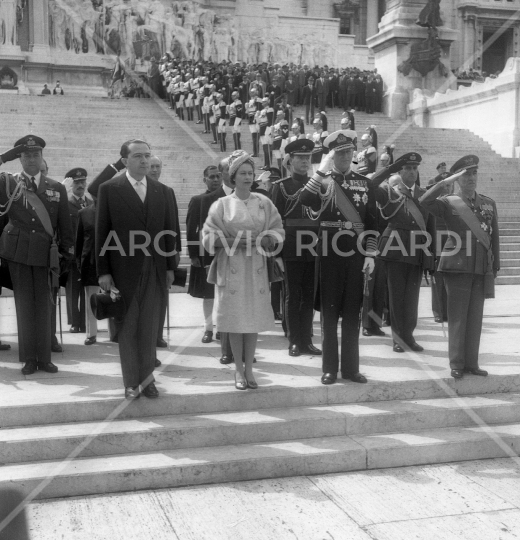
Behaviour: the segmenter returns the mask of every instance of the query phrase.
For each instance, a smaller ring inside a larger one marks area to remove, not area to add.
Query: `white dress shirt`
[[[139,182],[130,175],[128,171],[126,173],[127,179],[128,179],[130,183],[136,191],[136,192],[140,197],[141,199],[141,195],[139,195],[139,184],[141,184],[141,192],[144,196],[142,198],[142,202],[146,198],[147,188],[147,181],[146,176]]]

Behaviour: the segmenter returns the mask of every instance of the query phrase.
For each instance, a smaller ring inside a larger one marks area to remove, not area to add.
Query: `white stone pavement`
[[[139,539],[151,537],[163,539],[368,539],[507,539],[520,537],[520,467],[516,460],[499,459],[441,465],[270,480],[45,501],[29,505],[28,512],[33,539]],[[0,407],[11,407],[52,404],[83,402],[122,397],[122,384],[116,344],[109,344],[106,332],[100,333],[99,343],[90,347],[83,346],[84,335],[64,333],[65,354],[52,356],[61,371],[56,375],[38,373],[29,377],[21,376],[17,355],[13,299],[0,298],[0,325],[2,342],[12,343],[12,351],[0,355]],[[157,374],[158,386],[163,395],[191,396],[209,393],[224,400],[233,390],[232,367],[219,365],[220,348],[218,342],[202,345],[201,303],[183,293],[170,296],[172,330],[169,335],[171,350],[160,350],[159,356],[164,362],[164,371]],[[361,371],[374,383],[397,381],[414,381],[448,377],[447,342],[440,325],[434,323],[431,314],[429,288],[422,288],[416,339],[427,349],[419,358],[392,352],[388,328],[386,338],[361,338]],[[520,286],[498,286],[496,299],[486,302],[484,328],[481,345],[481,366],[498,375],[520,374],[520,344],[517,337],[520,324]],[[290,358],[286,351],[287,342],[278,324],[277,330],[260,338],[255,369],[260,387],[289,386],[312,390],[320,387],[321,359],[309,357]],[[315,344],[320,345],[319,324],[315,323]],[[347,391],[354,385],[341,383],[337,385]]]

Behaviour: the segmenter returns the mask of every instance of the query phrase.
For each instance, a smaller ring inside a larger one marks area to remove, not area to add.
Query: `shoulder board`
[[[481,198],[491,202],[494,203],[495,201],[489,197],[480,193],[479,194],[479,195]]]
[[[366,182],[369,179],[365,176],[360,174],[355,171],[351,171],[350,173],[354,179],[363,180]]]
[[[272,181],[272,185],[275,185],[280,184],[288,180],[289,180],[293,179],[291,177],[287,177],[287,178],[280,179],[273,182]]]

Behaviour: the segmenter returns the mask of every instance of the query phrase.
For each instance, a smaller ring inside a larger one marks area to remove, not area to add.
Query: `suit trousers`
[[[100,287],[96,285],[94,286],[84,286],[85,292],[86,314],[86,337],[96,337],[98,328],[97,327],[97,320],[94,315],[91,308],[90,303],[90,296],[100,292]]]
[[[374,270],[368,283],[368,289],[369,295],[363,297],[363,310],[362,323],[364,329],[371,330],[378,330],[383,324],[383,317],[384,311],[387,306],[387,280],[386,263],[384,260],[376,258]]]
[[[440,318],[445,322],[447,319],[447,294],[445,284],[445,274],[441,272],[437,272],[432,276],[431,281],[432,307],[432,311],[435,318]]]
[[[322,322],[322,368],[324,373],[337,373],[339,364],[338,345],[338,322],[341,315],[341,362],[340,369],[343,374],[350,375],[359,372],[359,342],[360,314],[363,297],[363,269],[364,257],[357,251],[352,257],[341,257],[333,255],[321,258],[319,279]]]
[[[315,265],[315,261],[284,261],[285,269],[285,288],[286,292],[285,303],[285,318],[287,326],[289,343],[300,347],[304,347],[312,343],[312,329],[314,309],[314,287]]]
[[[51,315],[52,311],[51,292],[49,281],[49,271],[47,267],[34,266],[8,261],[9,269],[12,281],[16,310],[18,330],[19,362],[36,361],[48,364],[51,360]]]
[[[157,338],[158,340],[163,338],[163,332],[165,324],[167,311],[167,305],[169,298],[169,291],[162,297],[160,308],[159,314],[159,318],[157,332]]]
[[[477,368],[485,298],[484,285],[484,275],[464,273],[449,273],[445,272],[444,277],[447,293],[448,319],[449,347],[449,359],[451,369]]]
[[[312,102],[305,105],[306,109],[306,124],[309,124],[309,118],[311,118],[311,123],[314,118],[315,110],[315,104],[313,99]]]
[[[81,281],[81,275],[76,266],[72,265],[70,269],[66,285],[67,312],[69,319],[69,324],[75,327],[81,328],[85,328],[85,319],[86,315],[85,310],[85,300],[84,287]]]
[[[233,357],[232,353],[229,336],[229,333],[223,332],[221,332],[220,335],[221,350],[221,354],[222,356]]]
[[[162,298],[166,292],[162,290],[155,265],[151,257],[145,257],[140,277],[132,302],[128,308],[118,334],[118,340],[124,387],[135,387],[141,384],[146,385],[154,381],[153,374],[155,365],[157,333]]]
[[[414,342],[413,333],[417,324],[419,295],[421,282],[421,266],[396,261],[386,261],[388,287],[389,293],[389,303],[392,333],[394,342],[402,346]]]

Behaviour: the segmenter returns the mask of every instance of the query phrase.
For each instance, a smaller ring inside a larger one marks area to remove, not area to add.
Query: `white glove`
[[[375,262],[373,257],[365,257],[364,261],[363,270],[361,271],[366,272],[368,268],[368,273],[371,274],[374,270],[375,266]]]
[[[326,173],[330,171],[332,169],[334,160],[334,149],[327,154],[324,155],[318,169],[321,173]]]

